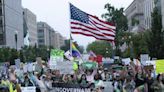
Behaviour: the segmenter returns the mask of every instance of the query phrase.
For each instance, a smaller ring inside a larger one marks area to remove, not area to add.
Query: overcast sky
[[[22,0],[23,7],[26,8],[27,8],[33,12],[37,17],[37,21],[42,21],[46,22],[57,31],[61,33],[64,37],[69,38],[70,29],[69,26],[69,2],[71,3],[82,10],[92,15],[95,15],[101,18],[101,15],[107,11],[104,9],[104,5],[107,3],[109,3],[114,6],[118,8],[125,7],[125,8],[134,0]],[[88,43],[90,43],[95,40],[94,38],[90,37],[83,36],[79,35],[73,35],[74,42],[75,41],[76,41],[81,45],[85,46],[86,47]]]

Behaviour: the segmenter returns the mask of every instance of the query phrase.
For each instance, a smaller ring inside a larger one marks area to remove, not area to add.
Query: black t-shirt
[[[144,84],[145,82],[145,80],[143,76],[141,74],[141,76],[138,74],[136,74],[135,79],[136,87],[135,85],[136,88]]]
[[[146,78],[146,80],[145,80],[148,86],[148,92],[153,92],[152,88],[151,90],[151,85],[152,85],[154,81],[151,77],[151,79]]]

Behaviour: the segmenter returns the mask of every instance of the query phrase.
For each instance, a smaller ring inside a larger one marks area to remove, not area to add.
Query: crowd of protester
[[[125,68],[125,69],[117,71],[118,70],[113,70],[109,68],[104,68],[102,64],[98,64],[97,68],[91,69],[83,69],[83,68],[79,66],[79,68],[73,73],[75,74],[61,74],[59,70],[50,70],[48,64],[44,62],[45,63],[35,64],[35,68],[34,71],[30,72],[24,72],[23,69],[23,65],[19,68],[21,69],[16,69],[15,67],[8,65],[6,66],[7,68],[3,70],[5,73],[2,72],[0,76],[1,83],[0,84],[0,92],[21,92],[21,87],[26,87],[35,86],[36,88],[36,92],[50,92],[57,83],[63,83],[71,85],[72,84],[76,84],[80,85],[81,88],[89,88],[94,92],[104,92],[105,87],[109,86],[105,86],[104,82],[110,82],[112,83],[111,88],[113,88],[108,90],[112,90],[115,92],[164,92],[164,75],[160,74],[156,75],[154,69],[146,70],[143,68],[137,68],[130,65],[125,65],[121,64],[119,65]],[[111,91],[106,91],[109,92]]]

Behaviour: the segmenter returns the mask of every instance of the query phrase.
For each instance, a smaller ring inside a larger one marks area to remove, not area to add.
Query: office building
[[[61,34],[57,32],[50,26],[46,23],[44,22],[38,22],[37,24],[38,38],[38,46],[52,46],[52,47],[60,49],[60,47],[64,45],[64,40],[65,40]]]
[[[22,0],[0,0],[0,46],[3,47],[8,47],[12,48],[21,49],[21,48],[24,44],[23,39],[23,16],[22,12],[23,14],[22,4]]]
[[[47,23],[43,22],[38,22],[37,25],[38,39],[38,46],[50,46],[50,32],[51,28]]]
[[[143,31],[145,27],[144,24],[144,0],[134,0],[125,11],[125,15],[127,16],[128,22],[128,30],[132,32],[134,32]]]
[[[61,46],[65,45],[65,41],[66,39],[59,33],[55,33],[55,47],[59,49],[60,49]]]
[[[24,10],[23,13],[24,21],[26,25],[27,29],[26,29],[28,33],[29,37],[29,44],[30,46],[34,46],[37,45],[37,37],[38,39],[37,34],[37,24],[36,15],[32,12],[29,10],[25,8],[26,9],[22,9]]]
[[[162,21],[162,25],[164,31],[164,0],[161,0],[161,9]]]
[[[153,11],[154,7],[154,0],[144,0],[144,23],[145,21],[144,26],[145,24],[145,29],[151,29],[151,24],[152,22],[151,23],[152,19],[151,17],[153,17],[151,15]]]

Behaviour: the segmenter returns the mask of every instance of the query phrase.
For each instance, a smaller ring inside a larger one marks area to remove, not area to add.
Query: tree
[[[151,30],[149,34],[150,36],[151,37],[147,39],[148,47],[149,53],[150,51],[150,56],[153,57],[160,59],[164,58],[164,52],[163,54],[164,49],[164,45],[163,34],[164,36],[162,29],[162,18],[158,8],[157,7],[156,5],[152,14],[152,26]]]
[[[65,52],[69,50],[70,50],[70,40],[65,40],[65,45],[61,47],[61,50],[64,50]],[[79,45],[76,41],[74,42],[73,42],[78,50],[79,50],[80,53],[83,53],[84,51],[84,47]]]
[[[112,55],[112,48],[110,44],[111,43],[109,43],[105,41],[95,41],[93,42],[87,46],[87,52],[92,51],[97,55],[101,55],[105,57],[111,57]]]
[[[20,54],[19,51],[15,50],[17,49],[13,49],[6,47],[8,48],[0,48],[0,55],[1,59],[0,57],[0,62],[8,62],[8,61],[12,64],[14,64],[14,60],[18,58],[19,58]]]
[[[122,8],[118,9],[113,6],[112,7],[109,3],[105,5],[105,9],[107,9],[107,13],[103,14],[102,17],[106,19],[106,21],[110,22],[114,24],[115,24],[116,28],[116,34],[115,41],[116,49],[116,53],[115,54],[120,56],[121,55],[120,51],[121,52],[119,48],[119,47],[121,44],[120,40],[120,36],[119,36],[122,31],[126,31],[128,28],[128,23],[127,25],[128,22],[126,16],[124,14],[124,9]]]
[[[148,43],[147,45],[146,40],[147,36],[149,36],[148,32],[149,34],[149,31],[144,31],[146,32],[137,33],[139,34],[134,34],[132,37],[132,44],[131,42],[132,46],[133,54],[135,58],[139,57],[141,53],[142,54],[149,54],[148,47]]]
[[[60,48],[65,51],[65,52],[69,50],[70,50],[70,40],[65,40],[65,45]]]
[[[124,14],[124,8],[122,8],[118,9],[113,6],[112,7],[109,3],[105,5],[105,10],[106,8],[108,12],[102,15],[102,17],[106,19],[106,21],[110,22],[116,25],[116,32],[122,31],[126,31],[128,28],[127,21],[128,23],[126,16]]]

